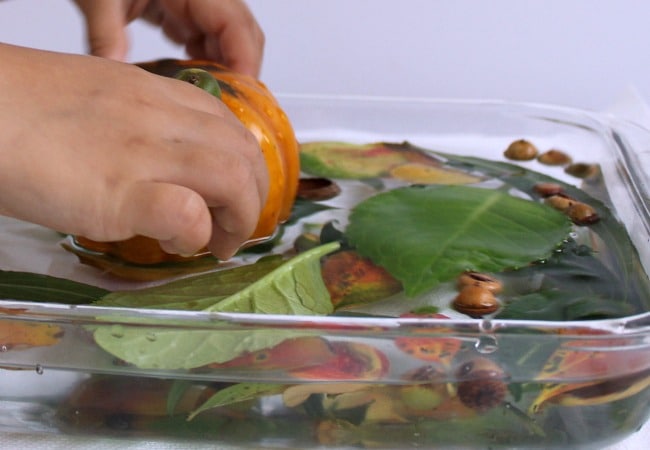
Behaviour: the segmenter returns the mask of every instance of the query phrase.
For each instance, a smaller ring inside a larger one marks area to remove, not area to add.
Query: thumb
[[[128,49],[128,40],[126,30],[127,21],[124,9],[123,2],[114,0],[75,0],[85,17],[89,50],[92,55],[120,61],[125,61]]]

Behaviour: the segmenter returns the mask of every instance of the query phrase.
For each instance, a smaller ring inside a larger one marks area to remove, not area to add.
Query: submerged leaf
[[[146,326],[131,327],[118,325],[117,331],[115,326],[98,326],[93,335],[97,345],[116,357],[139,368],[169,370],[198,368],[209,364],[226,362],[240,355],[276,345],[284,340],[306,333],[302,333],[280,330],[192,329],[188,330],[171,326],[150,327]]]
[[[64,330],[58,326],[46,323],[36,323],[28,321],[18,320],[4,320],[0,322],[0,345],[5,351],[15,349],[25,349],[35,347],[50,346],[58,343],[64,334]]]
[[[127,321],[122,325],[99,326],[94,330],[95,342],[106,351],[122,360],[141,368],[174,369],[189,369],[227,361],[246,353],[274,346],[286,339],[309,333],[271,329],[266,330],[203,329],[186,330],[172,326],[129,326]],[[332,306],[320,273],[320,258],[339,247],[339,243],[329,243],[315,248],[295,257],[253,283],[227,298],[215,297],[212,305],[204,311],[282,314],[326,314],[332,311]],[[183,294],[192,295],[191,288]],[[200,283],[204,288],[206,283]]]
[[[508,292],[503,295],[504,306],[496,317],[500,319],[513,319],[524,318],[532,320],[580,320],[612,318],[635,314],[631,303],[622,296],[624,290],[615,273],[598,258],[591,248],[576,243],[573,239],[569,239],[563,246],[542,264],[536,264],[519,270],[502,273],[501,278],[509,287]],[[636,294],[633,290],[628,296]]]
[[[407,295],[415,296],[457,276],[464,271],[497,272],[510,268],[516,268],[549,256],[570,231],[570,222],[563,214],[543,204],[514,197],[500,191],[464,186],[426,187],[414,186],[379,194],[357,205],[352,211],[346,235],[350,242],[362,254],[382,266],[403,283]]]
[[[259,397],[269,395],[278,394],[285,390],[287,386],[280,384],[254,383],[240,383],[226,387],[218,391],[199,407],[189,415],[188,420],[192,420],[197,415],[207,410],[240,402],[249,400],[253,400]]]

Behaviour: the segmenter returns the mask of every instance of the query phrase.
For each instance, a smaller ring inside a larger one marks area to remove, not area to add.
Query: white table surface
[[[205,450],[209,449],[220,450],[242,450],[242,447],[226,446],[213,443],[207,444],[157,441],[150,441],[139,439],[117,439],[63,436],[44,434],[39,435],[31,434],[27,435],[15,433],[0,434],[0,448],[4,449],[55,450],[99,449],[104,450],[173,450]],[[643,429],[619,443],[600,450],[647,450],[650,446],[650,424],[646,423]]]

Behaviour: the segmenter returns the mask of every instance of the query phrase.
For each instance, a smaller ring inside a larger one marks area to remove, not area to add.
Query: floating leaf
[[[379,194],[357,205],[350,214],[350,223],[345,233],[350,242],[362,254],[382,266],[403,283],[407,295],[415,296],[457,276],[464,271],[497,272],[510,268],[516,268],[549,256],[570,231],[570,223],[563,214],[543,204],[514,197],[500,191],[464,186],[412,186]]]
[[[0,271],[0,295],[2,299],[22,300],[36,302],[46,302],[70,304],[88,304],[107,294],[110,291],[94,286],[61,278],[35,273],[15,271]]]
[[[332,312],[332,307],[329,295],[322,279],[320,268],[320,258],[325,255],[338,249],[340,244],[333,242],[312,249],[293,258],[272,272],[242,290],[214,305],[204,310],[208,311],[251,312],[274,314],[319,314],[324,315]]]
[[[408,162],[405,155],[381,143],[360,145],[341,142],[312,142],[302,144],[300,148],[301,168],[304,171],[313,175],[324,177],[346,179],[358,179],[379,177],[387,174],[390,169],[398,165]]]
[[[385,298],[402,290],[401,283],[394,278],[382,267],[376,265],[367,258],[362,257],[355,250],[345,250],[329,256],[325,259],[322,269],[322,275],[334,306],[338,307],[361,304]]]
[[[94,304],[98,306],[151,308],[194,310],[202,310],[232,295],[276,269],[286,262],[279,254],[261,258],[253,264],[193,276],[176,280],[160,285],[135,290],[117,291],[107,294]]]
[[[417,163],[409,163],[394,167],[388,174],[393,178],[416,184],[437,184],[458,185],[476,183],[482,180],[480,178],[460,171]]]

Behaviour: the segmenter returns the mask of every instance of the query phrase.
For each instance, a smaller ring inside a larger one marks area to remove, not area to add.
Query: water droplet
[[[149,334],[148,332],[145,336],[146,339],[151,342],[155,342],[157,340],[157,336],[155,333],[151,332]]]
[[[115,337],[116,338],[120,338],[124,336],[125,331],[123,326],[121,325],[113,325],[111,328],[111,336]]]
[[[485,354],[489,354],[495,352],[498,348],[498,343],[496,337],[489,335],[485,335],[487,336],[482,336],[476,341],[475,346],[476,350],[480,353]]]
[[[35,370],[38,375],[42,375],[44,371],[43,367],[39,364],[38,363],[35,367]]]
[[[484,319],[480,322],[479,327],[480,331],[484,332],[488,332],[492,331],[493,327],[493,324],[490,319]]]

